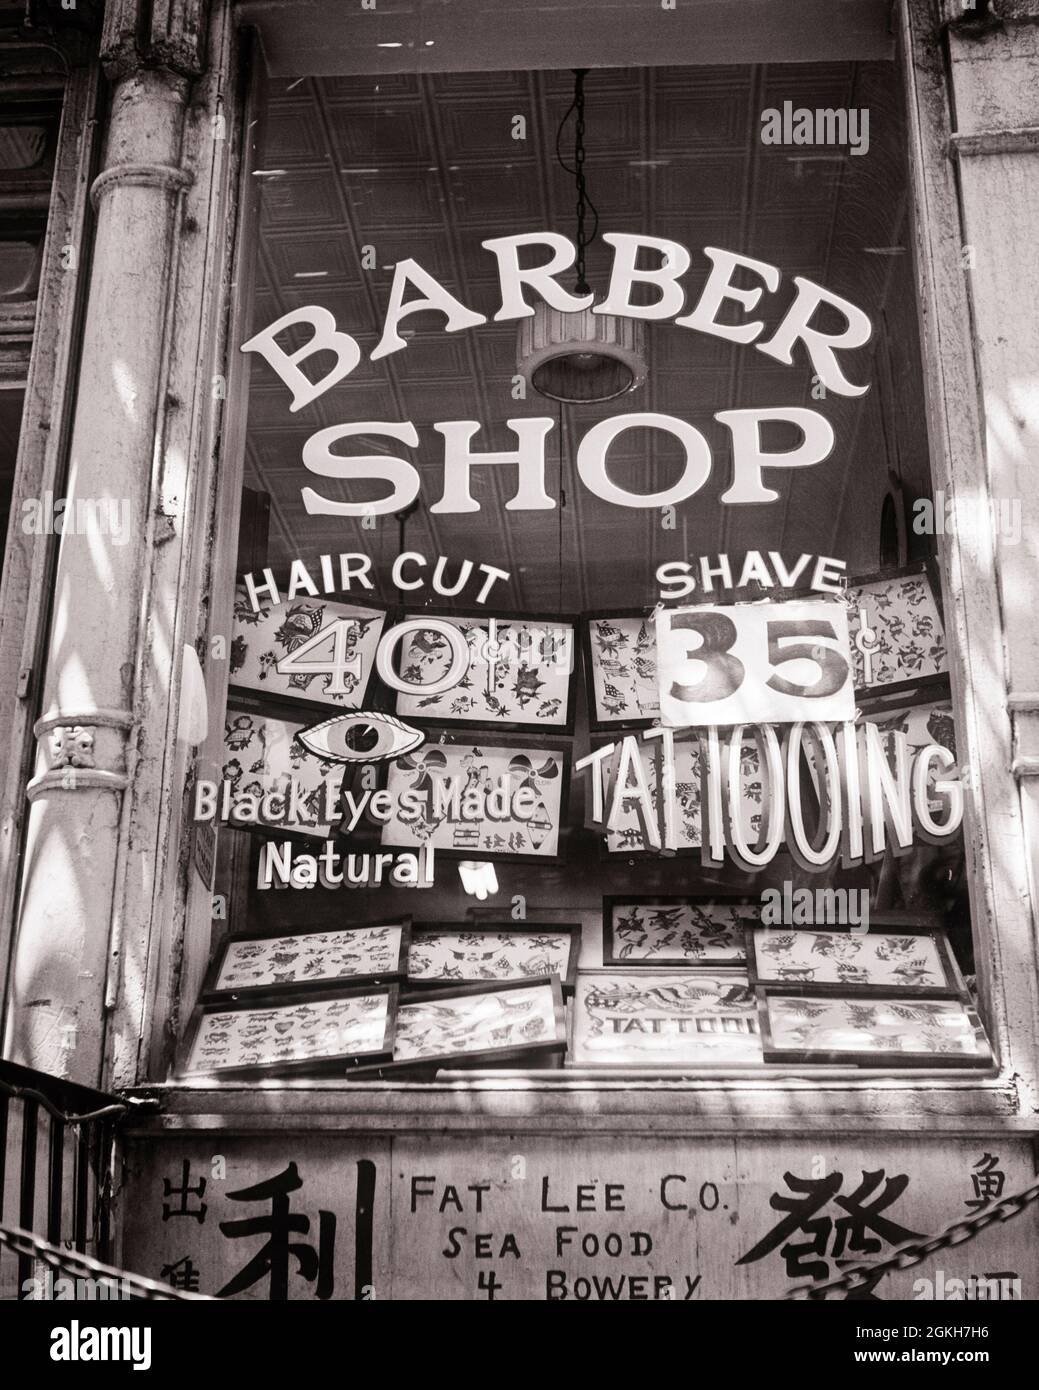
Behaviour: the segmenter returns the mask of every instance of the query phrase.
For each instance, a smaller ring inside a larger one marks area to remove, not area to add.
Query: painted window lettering
[[[860,396],[869,389],[847,378],[836,355],[865,346],[873,333],[869,318],[852,303],[797,275],[797,293],[771,338],[758,342],[764,325],[760,319],[735,326],[718,323],[716,315],[726,301],[752,310],[764,291],[777,292],[782,277],[776,267],[709,247],[703,253],[713,266],[697,303],[683,316],[685,293],[678,281],[692,263],[688,249],[664,238],[604,233],[602,239],[614,252],[608,295],[591,312],[659,321],[748,345],[789,366],[799,343],[821,385],[843,396]],[[635,508],[670,506],[696,495],[712,475],[713,457],[705,435],[685,420],[658,412],[633,412],[593,424],[577,446],[576,473],[591,492],[616,506]],[[713,416],[731,435],[733,477],[720,501],[736,505],[773,501],[780,495],[764,479],[765,470],[805,468],[826,461],[835,446],[834,430],[823,414],[803,406],[723,410]],[[419,473],[410,460],[385,453],[346,457],[332,447],[351,437],[386,437],[416,451],[421,435],[412,422],[367,421],[332,425],[316,431],[303,446],[302,463],[309,472],[343,481],[374,481],[389,485],[386,495],[361,502],[329,499],[309,486],[300,492],[306,512],[316,515],[375,516],[399,513],[413,504],[422,488]],[[479,512],[469,486],[472,468],[515,469],[516,491],[505,503],[506,510],[551,510],[557,505],[545,487],[546,442],[555,425],[551,417],[520,417],[505,422],[518,441],[515,450],[474,452],[470,446],[481,427],[476,420],[439,421],[432,427],[442,438],[443,492],[429,508],[432,513]],[[358,341],[340,329],[329,310],[313,304],[292,310],[242,344],[242,351],[260,354],[292,393],[291,412],[303,410],[345,379],[362,361]],[[523,318],[535,312],[522,292],[525,285],[554,307],[573,311],[589,307],[590,297],[575,298],[561,289],[554,277],[572,265],[577,251],[566,238],[542,232],[483,242],[497,257],[502,306],[494,321]],[[382,336],[371,356],[372,362],[408,347],[396,329],[402,319],[423,311],[441,314],[446,332],[477,328],[487,317],[467,308],[412,259],[397,263]],[[676,440],[686,456],[680,480],[656,493],[634,493],[618,486],[606,471],[610,448],[620,436],[631,430],[660,431]],[[775,453],[764,448],[764,431],[779,424],[793,427],[801,437],[796,447]],[[552,262],[532,270],[518,267],[518,248],[547,245],[553,252]],[[335,354],[335,366],[315,381],[299,365],[318,352]],[[290,354],[278,345],[278,336],[299,326],[310,329],[310,338]],[[764,282],[751,290],[736,288],[728,279],[738,265]],[[839,332],[826,333],[813,324],[822,305],[843,322]],[[631,302],[635,284],[650,287],[656,298],[649,304]],[[641,251],[658,260],[653,269],[635,268]],[[420,290],[420,297],[404,300],[407,286]]]

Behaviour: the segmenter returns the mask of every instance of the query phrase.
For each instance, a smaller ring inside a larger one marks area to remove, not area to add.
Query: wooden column
[[[1001,1070],[1017,1094],[1015,1109],[1033,1116],[1039,1105],[1039,994],[1035,965],[1035,911],[1039,871],[1039,635],[1034,614],[1039,555],[1039,495],[1035,483],[1039,452],[1039,268],[1033,250],[1039,209],[1039,0],[904,0],[906,57],[913,97],[910,125],[917,217],[917,263],[923,291],[923,328],[934,483],[953,510],[953,531],[940,538],[947,620],[956,638],[951,677],[963,718],[956,737],[971,809],[966,832],[979,980],[1001,1051]]]
[[[27,792],[30,804],[12,974],[7,1055],[17,1061],[89,1084],[101,1081],[109,975],[119,969],[119,942],[112,937],[122,892],[134,798],[128,794],[148,742],[165,728],[167,691],[157,692],[157,703],[144,700],[141,679],[155,549],[168,541],[174,526],[163,491],[165,419],[173,404],[168,384],[171,324],[176,293],[180,202],[193,177],[181,166],[186,116],[193,81],[201,74],[203,0],[115,1],[107,9],[101,56],[114,88],[101,168],[91,190],[96,222],[65,491],[69,514],[107,518],[96,524],[67,524],[58,553],[40,718],[36,720],[37,761]]]
[[[1035,250],[1039,225],[1039,0],[995,0],[990,14],[951,13],[947,32],[956,124],[948,154],[958,164],[963,226],[963,268],[970,287],[988,487],[978,498],[976,525],[991,532],[1003,619],[1005,664],[998,676],[1013,731],[1011,774],[1017,779],[1027,846],[1025,862],[1007,862],[1002,867],[1022,903],[1021,923],[1034,922],[1039,886],[1039,627],[1036,622],[1036,586],[1039,575],[1039,260]],[[1004,969],[1030,969],[1029,942],[1009,925],[1002,939]],[[1028,1041],[1035,1056],[1035,1017],[1024,1011],[1007,1020],[1022,1052]]]

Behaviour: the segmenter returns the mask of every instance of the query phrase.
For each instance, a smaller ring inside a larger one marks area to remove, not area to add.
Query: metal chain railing
[[[116,1285],[119,1292],[147,1300],[186,1301],[217,1301],[209,1295],[178,1290],[169,1285],[104,1264],[82,1253],[64,1250],[30,1232],[0,1224],[0,1246],[6,1247],[16,1254],[39,1260],[56,1272],[80,1279],[88,1279],[95,1283],[104,1280]]]
[[[994,1222],[1008,1220],[1019,1214],[1039,1198],[1039,1180],[1020,1192],[1001,1199],[974,1215],[952,1223],[941,1232],[927,1239],[910,1241],[879,1261],[861,1262],[845,1268],[840,1275],[828,1281],[792,1287],[783,1294],[784,1299],[825,1299],[828,1294],[841,1290],[853,1290],[875,1282],[880,1275],[896,1270],[910,1268],[943,1249],[968,1242]]]

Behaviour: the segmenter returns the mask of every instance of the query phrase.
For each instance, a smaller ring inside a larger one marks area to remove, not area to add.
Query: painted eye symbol
[[[298,732],[296,737],[308,751],[323,759],[338,762],[373,762],[398,757],[415,749],[425,740],[423,733],[386,714],[368,711],[358,711],[338,716]]]

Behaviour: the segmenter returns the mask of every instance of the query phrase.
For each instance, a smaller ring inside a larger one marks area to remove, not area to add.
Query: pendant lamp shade
[[[517,367],[529,388],[542,396],[565,403],[605,402],[639,387],[646,378],[646,366],[643,323],[637,319],[593,313],[590,309],[573,313],[558,311],[539,299],[532,315],[520,320],[518,331]]]

